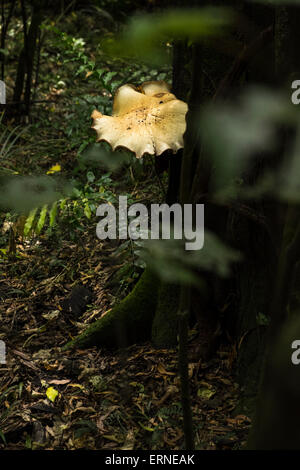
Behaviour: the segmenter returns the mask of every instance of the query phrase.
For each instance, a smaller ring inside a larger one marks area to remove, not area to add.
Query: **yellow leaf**
[[[46,174],[52,174],[56,172],[60,172],[61,170],[61,165],[57,164],[53,166],[49,169],[51,170],[48,170]]]
[[[139,420],[138,423],[142,428],[143,429],[149,432],[154,432],[155,429],[148,426],[143,425],[143,422],[142,424]]]
[[[56,398],[58,395],[58,391],[52,387],[49,387],[46,392],[46,395],[48,399],[52,402],[54,402]]]

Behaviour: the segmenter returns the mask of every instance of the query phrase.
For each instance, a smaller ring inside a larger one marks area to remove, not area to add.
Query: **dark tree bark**
[[[300,214],[299,204],[288,207],[285,203],[278,203],[278,211],[285,213],[279,257],[277,268],[274,272],[273,295],[270,305],[271,324],[268,333],[266,357],[258,399],[254,424],[249,438],[248,447],[252,449],[300,449],[300,444],[298,430],[299,415],[298,408],[298,401],[300,385],[298,368],[292,363],[292,342],[300,337],[299,311],[300,307],[299,290],[300,230],[299,218]],[[276,11],[276,27],[275,31],[277,83],[290,88],[292,80],[300,75],[300,61],[296,48],[296,43],[299,39],[299,32],[300,8],[294,7],[278,7]],[[281,154],[281,161],[285,156],[284,150],[289,148],[293,133],[286,131],[283,150]]]
[[[285,450],[290,449],[295,450],[300,448],[299,431],[299,421],[300,417],[299,408],[300,381],[299,366],[292,363],[292,356],[293,350],[291,346],[295,339],[300,339],[300,331],[299,310],[293,312],[290,319],[281,328],[281,332],[272,343],[269,353],[265,370],[263,382],[258,399],[256,417],[249,437],[248,444],[248,449],[271,450]]]
[[[1,5],[1,18],[2,22],[1,33],[0,48],[4,50],[5,48],[7,31],[15,8],[16,2],[16,0],[12,0],[6,17],[5,16],[5,4],[4,0],[2,0]],[[4,80],[5,68],[5,55],[4,53],[0,53],[1,61],[1,80]]]
[[[235,295],[235,299],[232,311],[234,316],[229,323],[234,324],[233,333],[238,346],[237,377],[242,389],[238,410],[250,415],[254,413],[256,396],[259,383],[265,348],[266,327],[259,324],[258,319],[259,314],[269,316],[269,295],[272,284],[277,253],[271,235],[274,224],[274,211],[273,204],[267,201],[252,203],[245,201],[237,201],[250,212],[255,214],[255,218],[248,218],[247,211],[243,214],[234,207],[228,213],[227,232],[231,244],[243,253],[243,261],[235,266],[232,288]],[[250,26],[244,34],[244,40],[247,46],[240,56],[239,66],[243,72],[243,83],[234,82],[237,90],[244,86],[256,84],[263,85],[269,85],[275,82],[275,68],[273,35],[274,13],[272,8],[253,4],[248,4],[242,9]],[[256,155],[253,166],[243,176],[244,183],[248,185],[254,185],[265,170],[265,164],[266,160],[264,155]],[[232,70],[234,78],[236,73],[233,66]]]
[[[21,102],[23,93],[24,91],[24,111],[25,115],[29,116],[33,74],[34,66],[34,62],[37,46],[37,42],[39,34],[39,31],[43,16],[43,9],[46,4],[44,1],[39,2],[37,1],[33,2],[32,6],[31,23],[27,32],[27,21],[26,10],[24,0],[22,0],[22,13],[24,37],[24,46],[20,53],[14,89],[13,101],[16,105],[16,110],[21,111]]]
[[[66,345],[64,349],[75,348],[87,348],[95,345],[110,348],[118,348],[125,347],[140,341],[150,340],[151,334],[151,330],[157,303],[159,285],[159,281],[157,277],[150,269],[146,269],[139,280],[131,293],[117,305],[97,321],[93,323],[80,335]]]

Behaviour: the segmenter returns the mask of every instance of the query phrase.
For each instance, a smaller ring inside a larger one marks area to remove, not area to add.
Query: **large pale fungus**
[[[136,157],[140,158],[146,153],[153,155],[159,155],[169,149],[176,153],[183,145],[183,137],[186,127],[185,117],[188,109],[186,103],[178,99],[171,93],[168,84],[163,81],[145,82],[138,87],[128,84],[121,86],[117,91],[114,98],[112,116],[104,115],[96,110],[92,112],[93,126],[97,133],[98,141],[107,141],[114,150],[120,146],[135,153]]]

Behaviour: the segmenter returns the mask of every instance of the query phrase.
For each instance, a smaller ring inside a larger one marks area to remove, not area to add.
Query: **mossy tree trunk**
[[[76,348],[87,348],[95,345],[104,346],[108,348],[123,347],[142,341],[151,339],[151,330],[158,299],[159,281],[156,275],[150,269],[146,269],[130,294],[118,304],[97,321],[93,323],[80,335],[73,340],[66,344],[65,349]]]
[[[155,314],[152,331],[152,340],[155,346],[160,347],[169,347],[177,344],[178,328],[178,319],[177,312],[180,294],[180,288],[178,284],[172,284],[162,283],[160,288],[157,308]],[[177,41],[174,45],[172,91],[176,97],[184,101],[187,101],[192,82],[191,70],[192,64],[192,54],[191,49],[185,41]],[[175,155],[171,155],[169,159],[169,179],[166,200],[167,204],[171,205],[179,201],[179,196],[182,166],[183,151],[181,150]]]

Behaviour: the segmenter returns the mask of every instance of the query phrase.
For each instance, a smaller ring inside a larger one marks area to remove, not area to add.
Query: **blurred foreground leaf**
[[[52,402],[54,402],[56,398],[58,395],[58,391],[52,387],[48,387],[46,391],[46,395],[48,399]]]
[[[100,143],[95,143],[88,148],[84,153],[81,158],[83,162],[92,162],[103,167],[109,171],[113,171],[119,168],[125,164],[131,161],[133,154],[125,151],[114,151],[107,149],[107,145]]]
[[[205,239],[203,248],[201,250],[189,251],[185,250],[184,242],[180,240],[150,240],[143,243],[143,247],[139,252],[139,254],[146,264],[156,271],[159,276],[163,281],[171,283],[193,284],[198,285],[198,275],[201,270],[211,271],[220,276],[225,277],[230,275],[230,265],[241,260],[241,254],[225,244],[212,232],[205,231]]]
[[[9,208],[21,212],[28,212],[35,208],[44,206],[46,204],[50,204],[57,200],[62,198],[66,194],[71,192],[71,184],[64,183],[60,182],[60,184],[54,179],[49,176],[29,176],[25,177],[17,176],[12,176],[14,177],[5,178],[0,187],[0,207]]]
[[[284,96],[262,89],[250,89],[241,96],[239,101],[236,105],[218,104],[209,106],[203,111],[200,121],[200,125],[204,142],[213,160],[214,170],[214,189],[219,189],[227,185],[233,179],[239,177],[246,168],[251,158],[259,152],[264,152],[274,149],[278,141],[276,137],[277,125],[283,122],[292,122],[294,111]]]
[[[221,200],[230,200],[238,198],[257,199],[267,195],[293,202],[300,201],[300,130],[299,113],[297,107],[292,105],[289,97],[281,93],[259,88],[253,88],[246,91],[235,105],[215,104],[206,107],[202,113],[200,120],[201,134],[205,149],[209,152],[213,167],[212,184],[215,199]],[[260,176],[254,185],[249,186],[244,183],[244,175],[252,164],[253,159],[257,156],[267,158],[274,155],[282,143],[284,132],[292,132],[294,136],[281,163],[266,171]]]

